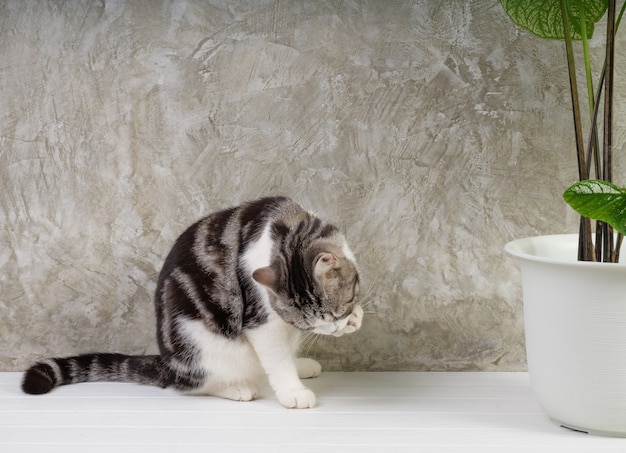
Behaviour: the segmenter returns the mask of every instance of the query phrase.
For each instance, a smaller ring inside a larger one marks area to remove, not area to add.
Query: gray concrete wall
[[[162,261],[178,234],[194,220],[210,211],[263,195],[285,194],[343,227],[361,264],[367,313],[362,330],[351,337],[321,339],[305,347],[330,370],[525,370],[521,293],[518,269],[501,251],[506,241],[522,236],[576,231],[576,219],[559,198],[575,175],[562,44],[539,41],[515,29],[495,0],[415,1],[196,0],[182,1],[0,1],[0,370],[19,370],[38,357],[96,351],[156,352],[152,294]]]

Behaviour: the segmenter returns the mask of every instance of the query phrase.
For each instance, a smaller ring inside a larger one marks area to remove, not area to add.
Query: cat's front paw
[[[215,396],[217,396],[228,399],[236,401],[251,401],[255,399],[257,395],[257,391],[255,387],[251,385],[247,384],[241,384],[239,385],[235,385],[223,388],[215,392]]]
[[[363,311],[362,307],[358,304],[354,309],[348,320],[348,322],[344,328],[332,334],[337,337],[341,336],[347,333],[352,333],[359,329],[362,325]]]
[[[296,358],[296,363],[299,379],[306,379],[318,377],[321,373],[322,369],[321,365],[316,361],[312,359],[308,358]]]
[[[300,409],[313,408],[316,403],[316,398],[314,393],[310,390],[306,388],[302,388],[298,389],[293,389],[277,391],[276,395],[280,403],[287,408],[296,408]]]

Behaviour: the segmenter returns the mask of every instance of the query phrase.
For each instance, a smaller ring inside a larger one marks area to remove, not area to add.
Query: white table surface
[[[483,452],[626,452],[626,439],[596,437],[567,430],[551,422],[542,412],[532,395],[527,373],[434,373],[388,372],[384,373],[323,373],[321,377],[307,382],[318,396],[318,407],[306,410],[289,410],[281,407],[267,387],[254,402],[234,402],[211,397],[193,397],[181,395],[173,391],[130,384],[106,383],[77,384],[56,389],[48,395],[36,396],[24,395],[19,388],[21,373],[0,373],[0,453],[29,452],[221,452]]]

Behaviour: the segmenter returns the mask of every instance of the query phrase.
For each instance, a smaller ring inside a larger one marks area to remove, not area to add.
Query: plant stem
[[[580,12],[581,14],[580,20],[581,34],[587,90],[588,102],[591,119],[591,128],[587,150],[586,164],[588,169],[588,175],[592,173],[591,164],[592,155],[594,160],[595,177],[599,179],[599,171],[600,165],[598,149],[599,149],[597,130],[597,111],[599,106],[594,95],[593,78],[591,66],[591,62],[589,48],[589,43],[586,24],[585,10],[583,7]],[[598,95],[599,99],[603,81],[603,75],[599,84]]]
[[[613,32],[611,28],[613,21],[607,18],[607,50],[596,93],[591,120],[591,126],[586,159],[587,167],[591,172],[592,156],[596,179],[605,179],[605,172],[602,168],[608,168],[608,177],[612,178],[612,161],[610,156],[607,163],[603,157],[607,151],[611,155],[612,147],[607,147],[605,143],[601,161],[598,151],[597,135],[597,117],[599,112],[601,95],[607,73],[607,61],[609,57],[609,43],[614,50],[614,38],[626,9],[626,1],[622,6],[613,27]],[[620,250],[624,237],[618,233],[614,241],[614,233],[612,228],[602,222],[596,222],[596,229],[596,261],[619,262]],[[606,135],[608,126],[609,142],[612,136],[612,119],[608,123],[605,115],[605,127],[604,131]],[[615,15],[614,10],[615,2],[612,0],[608,6],[610,10],[607,16]],[[586,29],[583,24],[583,35],[584,39]],[[612,102],[612,95],[609,94],[609,102]],[[608,99],[605,92],[605,105]],[[609,108],[610,114],[612,118],[612,109]]]
[[[623,241],[624,236],[621,234],[617,234],[615,248],[614,246],[613,262],[618,263],[620,259],[620,252]],[[614,44],[615,34],[616,34],[625,11],[626,11],[626,2],[623,3],[619,13],[615,22],[613,33],[613,50],[614,48]]]
[[[607,23],[605,83],[604,112],[604,127],[602,180],[612,182],[612,127],[613,107],[614,53],[615,20],[616,8],[616,0],[609,0],[608,5]],[[613,242],[613,229],[610,225],[605,224],[603,230],[603,260],[606,262],[613,262],[615,253]]]
[[[607,29],[605,81],[604,124],[603,175],[603,180],[612,182],[612,127],[613,105],[614,55],[615,16],[615,0],[609,0],[608,6]]]
[[[560,0],[561,9],[563,21],[565,42],[567,60],[570,83],[570,89],[572,104],[577,154],[578,156],[579,180],[583,180],[588,179],[588,173],[585,156],[581,122],[581,116],[579,104],[578,88],[576,74],[575,61],[571,36],[570,34],[569,15],[567,9],[567,4],[566,0]]]
[[[601,166],[602,164],[598,150],[599,146],[598,141],[598,133],[597,120],[600,104],[600,100],[604,83],[606,63],[605,62],[601,73],[596,95],[594,101],[593,111],[591,117],[591,123],[588,146],[587,149],[586,163],[590,173],[591,171],[592,162],[595,173],[595,179],[601,179]]]
[[[591,220],[585,217],[580,216],[579,234],[578,257],[578,261],[596,261],[594,246],[592,239]]]
[[[565,43],[570,85],[576,145],[578,160],[579,180],[583,180],[588,179],[588,170],[585,153],[582,131],[581,117],[576,76],[575,62],[572,41],[570,33],[569,17],[567,5],[567,0],[560,0],[564,31]],[[578,259],[582,261],[591,261],[595,259],[593,245],[590,220],[585,218],[580,218]]]
[[[611,237],[615,237],[614,241],[615,243],[613,247],[612,262],[615,263],[619,263],[620,261],[620,250],[623,242],[623,238],[624,236],[620,233],[618,233]]]

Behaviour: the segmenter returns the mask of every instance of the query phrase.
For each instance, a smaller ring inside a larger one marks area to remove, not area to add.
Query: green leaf
[[[620,233],[626,235],[626,190],[606,181],[592,180],[584,180],[574,184],[564,192],[563,197],[568,204],[577,212],[582,216],[607,223]]]
[[[561,12],[560,0],[499,0],[502,6],[512,20],[520,27],[543,39],[555,39],[560,40],[564,39],[563,22]],[[582,39],[581,24],[584,20],[588,39],[592,37],[594,29],[594,24],[602,18],[608,7],[608,0],[566,0],[570,25],[571,39],[578,40]]]

